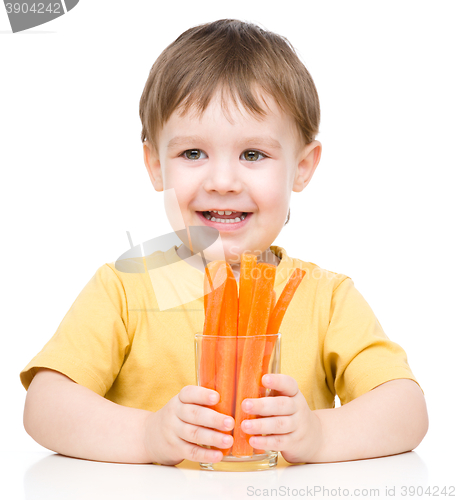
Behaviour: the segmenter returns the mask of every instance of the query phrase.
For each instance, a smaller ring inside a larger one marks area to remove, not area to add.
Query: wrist
[[[313,411],[313,412],[319,423],[319,435],[318,444],[313,453],[309,456],[307,461],[310,463],[322,463],[335,461],[333,454],[334,443],[331,442],[334,437],[334,433],[339,431],[338,419],[341,418],[340,412],[341,408],[329,408],[327,409],[321,409]]]
[[[143,434],[144,452],[148,463],[159,465],[176,465],[183,461],[183,458],[177,459],[171,455],[173,447],[167,439],[164,430],[161,419],[162,418],[161,409],[157,412],[149,412],[144,421],[143,430]]]
[[[296,446],[288,451],[281,451],[283,458],[290,463],[311,463],[319,461],[314,457],[318,457],[321,453],[324,441],[323,426],[318,414],[314,411],[310,411],[309,414],[307,423],[303,426],[301,438],[299,436],[296,442]]]
[[[325,437],[324,425],[322,420],[320,417],[319,409],[311,412],[312,430],[311,434],[314,438],[307,444],[305,462],[318,462],[321,455],[324,447]]]
[[[160,464],[160,459],[156,456],[157,446],[157,441],[154,436],[156,427],[156,413],[152,412],[148,412],[145,416],[142,427],[143,427],[143,451],[146,463],[151,463]]]
[[[317,411],[310,411],[309,432],[306,434],[310,437],[304,441],[304,445],[303,462],[312,462],[316,461],[316,457],[320,455],[323,447],[324,441],[324,427],[322,422]]]

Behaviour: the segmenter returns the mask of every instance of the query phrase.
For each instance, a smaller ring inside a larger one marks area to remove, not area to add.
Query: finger
[[[286,396],[277,396],[273,397],[246,399],[242,402],[242,409],[248,414],[264,416],[291,415],[297,411],[297,403],[296,399]]]
[[[222,460],[223,456],[222,452],[218,450],[213,450],[183,441],[183,451],[182,455],[183,459],[185,459],[196,462],[209,463],[214,463],[218,462]]]
[[[285,450],[290,449],[294,441],[294,433],[289,433],[287,434],[283,434],[264,436],[254,436],[249,439],[249,443],[252,447],[265,450],[277,451],[281,451]]]
[[[183,404],[178,406],[176,413],[179,419],[184,422],[187,423],[223,431],[229,431],[234,428],[235,423],[234,418],[215,411],[215,410],[194,404]]]
[[[195,404],[213,406],[218,402],[220,398],[219,393],[210,389],[198,386],[188,385],[181,389],[178,395],[179,400],[183,403],[193,403]]]
[[[275,417],[244,420],[241,425],[242,430],[247,434],[252,435],[260,435],[265,434],[269,435],[284,434],[290,433],[296,430],[297,426],[294,416],[281,416],[279,417]]]
[[[294,397],[299,393],[298,385],[296,381],[293,377],[283,374],[267,374],[262,377],[262,383],[266,388],[270,389],[274,389],[278,395]]]
[[[231,447],[233,444],[233,438],[231,435],[223,434],[208,428],[182,422],[178,429],[177,435],[183,440],[189,443],[196,444],[200,446],[206,445],[224,449]]]

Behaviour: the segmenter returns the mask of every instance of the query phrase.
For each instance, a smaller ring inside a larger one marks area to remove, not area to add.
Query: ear
[[[143,144],[143,153],[145,165],[152,183],[156,191],[163,191],[163,183],[161,166],[159,157],[154,147],[146,140]]]
[[[300,152],[298,159],[298,163],[293,183],[293,188],[291,189],[295,192],[300,192],[308,185],[319,163],[322,150],[322,144],[318,141],[315,140],[305,146]]]

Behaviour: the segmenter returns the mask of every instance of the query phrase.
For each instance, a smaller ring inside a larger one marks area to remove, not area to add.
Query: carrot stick
[[[295,268],[285,287],[282,291],[271,316],[268,323],[267,334],[274,334],[278,333],[284,316],[287,309],[294,295],[296,290],[307,272],[299,268]]]
[[[268,373],[268,369],[270,361],[271,354],[274,346],[274,341],[267,341],[265,345],[265,349],[263,358],[262,369],[262,376]],[[270,313],[269,322],[275,306],[276,298],[276,293],[274,289],[272,292],[272,297]],[[266,389],[262,384],[259,389],[259,397],[265,397]]]
[[[268,371],[271,354],[275,343],[272,339],[267,339],[265,345],[262,368],[262,375],[260,380]],[[272,300],[270,314],[270,318],[274,309],[276,301],[276,293],[273,289],[272,296]],[[261,383],[259,387],[259,398],[265,397],[266,393],[266,389]],[[254,454],[261,454],[265,453],[265,450],[261,449],[254,448]],[[263,418],[258,416],[257,416],[257,418]]]
[[[235,416],[234,441],[232,455],[237,457],[252,456],[253,449],[249,442],[249,435],[242,431],[241,424],[243,420],[253,418],[250,414],[246,414],[241,408],[241,404],[244,399],[258,397],[261,380],[263,357],[267,329],[272,301],[272,295],[276,270],[276,266],[265,263],[260,263],[256,266],[259,270],[259,275],[256,279],[252,300],[252,304],[247,331],[247,336],[258,336],[254,339],[250,339],[245,342],[237,386]]]
[[[255,254],[247,253],[243,253],[241,256],[239,284],[239,308],[238,331],[238,336],[246,336],[247,329],[251,310],[252,296],[254,288],[256,274],[254,270],[257,265],[257,258]],[[244,347],[244,339],[238,340],[237,357],[237,373],[236,379],[238,382],[241,363],[241,359]]]
[[[278,301],[270,316],[267,332],[267,334],[274,334],[279,333],[279,329],[286,311],[295,292],[303,278],[306,272],[298,268],[296,268],[282,292]],[[274,347],[275,343],[271,341],[266,343],[262,371],[262,376],[267,373],[272,351]],[[262,386],[260,386],[260,393],[259,397],[263,397],[266,393],[266,389]],[[254,453],[264,453],[264,450],[258,449],[254,449]]]
[[[225,290],[227,273],[225,265],[221,265],[221,261],[213,261],[207,265],[205,270],[204,285],[204,292],[206,296],[207,294],[205,319],[203,331],[203,335],[210,335],[214,336],[218,334],[223,301],[222,300]],[[215,365],[216,339],[202,339],[202,356],[200,362],[200,385],[210,389],[215,390]]]
[[[208,294],[213,291],[214,287],[213,281],[217,270],[221,265],[225,265],[225,261],[213,261],[209,263],[205,266],[204,289],[204,312],[206,317],[208,298]]]
[[[214,410],[220,413],[234,417],[234,412],[236,381],[236,357],[237,345],[236,340],[238,324],[238,293],[237,284],[230,265],[226,263],[228,276],[225,288],[216,352],[216,384],[215,389],[220,395],[220,401],[214,406]],[[221,449],[224,456],[230,454],[231,448]],[[227,434],[231,435],[233,431],[222,431]],[[227,336],[232,337],[227,340]]]
[[[239,285],[240,287],[240,306],[239,311],[238,334],[240,336],[245,336],[247,331],[251,309],[252,295],[254,286],[254,280],[255,274],[253,270],[257,265],[257,259],[256,255],[248,253],[244,253],[241,257]]]
[[[251,312],[252,299],[254,291],[256,277],[259,272],[257,268],[257,255],[249,253],[244,253],[241,258],[240,271],[240,289],[238,335],[239,337],[246,336],[249,319]],[[239,376],[245,343],[245,338],[239,338],[237,345],[237,362],[236,387],[238,387]],[[235,409],[236,407],[236,400],[235,402]]]

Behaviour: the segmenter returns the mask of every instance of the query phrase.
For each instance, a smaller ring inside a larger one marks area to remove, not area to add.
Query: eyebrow
[[[248,137],[241,142],[246,143],[252,143],[266,146],[270,148],[281,150],[282,148],[281,144],[275,139],[270,137]],[[204,142],[203,138],[199,136],[178,136],[171,139],[167,145],[167,149],[171,149],[175,147],[183,144],[195,142],[196,143],[200,142]]]

